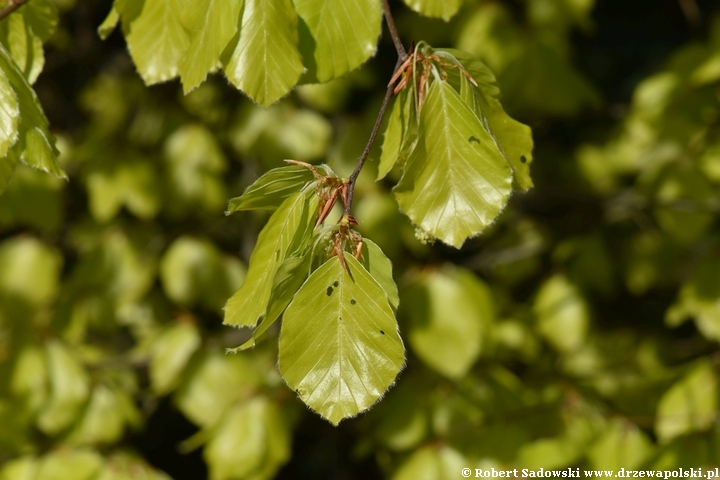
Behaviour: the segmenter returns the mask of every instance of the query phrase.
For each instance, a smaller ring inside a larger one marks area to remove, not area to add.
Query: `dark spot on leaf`
[[[527,161],[526,157],[524,155],[520,157],[521,164],[522,163],[526,163]]]
[[[380,333],[383,335],[385,335],[385,332],[382,330],[380,330]]]
[[[333,285],[335,286],[333,287],[338,287],[339,285],[338,281],[335,281]]]
[[[339,317],[339,322],[342,322],[342,317]]]
[[[479,139],[474,136],[472,136],[468,139],[469,143],[476,142],[479,144],[481,144],[480,143]]]
[[[350,305],[355,305],[357,303],[355,299],[351,299],[350,303],[352,304]]]
[[[333,291],[333,287],[331,286],[328,287],[326,292],[327,296],[331,296],[331,295]]]

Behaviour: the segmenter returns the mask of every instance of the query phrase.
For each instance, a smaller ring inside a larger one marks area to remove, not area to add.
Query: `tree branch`
[[[351,208],[356,180],[365,163],[376,138],[390,100],[393,96],[394,84],[389,84],[379,112],[369,139],[356,167],[348,179],[347,201],[345,205],[344,213],[349,216]],[[381,0],[385,19],[387,25],[394,43],[398,55],[398,59],[393,71],[393,76],[408,57],[408,55],[400,39],[389,7],[388,0]]]
[[[0,12],[0,20],[2,20],[8,16],[19,8],[29,0],[10,0],[9,4],[4,8]]]

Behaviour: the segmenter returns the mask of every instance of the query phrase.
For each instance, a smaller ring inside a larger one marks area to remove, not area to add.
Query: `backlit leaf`
[[[10,148],[14,145],[18,138],[18,133],[20,109],[17,97],[10,84],[9,80],[2,69],[0,69],[0,157],[0,161],[10,165],[10,160],[2,158],[7,155]],[[4,188],[1,187],[6,185],[8,181],[3,181],[4,175],[0,173],[0,193]],[[0,167],[0,171],[6,171]],[[10,173],[15,169],[13,168]]]
[[[155,393],[163,395],[175,387],[190,358],[199,347],[201,342],[200,334],[194,325],[186,321],[181,321],[163,331],[155,341],[152,346],[150,366],[149,371],[151,384]]]
[[[403,0],[406,5],[415,11],[425,16],[440,18],[447,21],[454,16],[462,5],[463,0]]]
[[[541,287],[533,305],[533,310],[536,316],[540,333],[558,350],[567,352],[576,349],[584,342],[589,324],[589,310],[585,300],[575,285],[563,276],[558,274],[547,280]]]
[[[401,208],[416,225],[448,245],[460,248],[466,239],[476,235],[493,222],[507,202],[511,192],[512,178],[510,167],[497,149],[493,140],[461,97],[447,82],[436,81],[431,85],[420,114],[420,129],[418,143],[407,162],[403,176],[393,191]]]
[[[281,205],[283,201],[313,179],[312,173],[309,169],[299,166],[288,166],[273,169],[265,173],[246,189],[243,194],[230,200],[226,215],[243,210],[275,210]]]
[[[404,363],[404,349],[393,313],[382,288],[353,256],[345,254],[346,271],[337,257],[333,257],[314,272],[300,289],[285,313],[279,341],[278,365],[284,379],[308,406],[335,425],[345,418],[359,414],[374,404],[392,384]]]
[[[302,235],[314,222],[317,198],[313,189],[308,189],[302,192],[298,192],[287,198],[271,217],[261,232],[250,259],[246,277],[241,287],[228,301],[225,308],[224,324],[253,327],[266,316],[274,279],[277,271],[290,253],[298,231]]]
[[[130,53],[141,76],[147,85],[151,85],[169,80],[179,75],[179,66],[190,44],[188,33],[184,29],[180,20],[180,12],[188,0],[145,0],[140,15],[132,22],[130,30],[126,37]]]
[[[306,44],[315,43],[308,55],[312,55],[315,65],[317,81],[324,82],[339,77],[362,64],[375,52],[381,29],[381,6],[377,0],[358,0],[354,1],[338,0],[293,0],[296,10],[304,25],[301,25],[301,51],[303,40],[303,27],[307,29],[311,38],[304,39]],[[312,67],[306,63],[307,68]]]
[[[190,34],[190,44],[186,54],[180,66],[180,75],[185,93],[190,92],[204,81],[209,71],[217,65],[220,55],[238,30],[239,17],[243,7],[243,0],[200,0],[187,2],[181,16],[181,23]]]
[[[246,0],[237,45],[224,69],[226,76],[237,87],[242,90],[255,101],[267,107],[286,94],[297,82],[304,69],[298,46],[297,15],[290,0]]]
[[[398,162],[403,163],[414,146],[417,133],[417,120],[414,114],[415,108],[413,96],[408,88],[404,88],[396,97],[390,112],[388,123],[384,136],[378,170],[378,180],[385,177]]]
[[[388,300],[393,310],[397,310],[399,302],[398,288],[393,278],[393,267],[391,262],[376,243],[368,239],[363,239],[363,249],[359,261],[384,290]]]

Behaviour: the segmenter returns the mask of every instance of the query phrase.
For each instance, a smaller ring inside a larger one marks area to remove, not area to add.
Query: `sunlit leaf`
[[[85,449],[59,449],[41,458],[36,478],[46,480],[64,480],[70,478],[77,480],[95,480],[100,472],[103,462],[102,458],[98,453],[93,450]]]
[[[408,89],[404,88],[394,100],[390,113],[387,127],[384,136],[378,170],[377,180],[384,178],[398,162],[404,162],[415,143],[417,132],[417,120],[414,114],[414,100]]]
[[[204,81],[209,71],[217,65],[220,55],[238,30],[239,22],[239,17],[243,7],[243,0],[199,0],[187,2],[181,14],[181,23],[190,34],[190,43],[185,56],[180,65],[179,71],[185,93],[188,93]]]
[[[489,325],[493,322],[494,312],[491,296],[487,287],[470,272],[455,268],[447,267],[440,270],[421,274],[402,291],[401,315],[407,320],[408,336],[412,349],[426,364],[449,378],[458,379],[464,376],[479,356],[484,338],[487,334]]]
[[[284,379],[306,404],[335,425],[345,418],[359,414],[374,404],[392,384],[404,363],[404,349],[393,313],[382,288],[353,256],[345,255],[347,271],[336,257],[331,258],[311,275],[295,296],[284,315],[279,342],[278,365]]]
[[[118,397],[118,393],[103,384],[94,387],[88,404],[83,415],[69,434],[68,439],[70,443],[83,445],[92,444],[110,444],[116,442],[124,432],[125,420]]]
[[[682,287],[676,301],[666,312],[665,320],[671,326],[677,326],[690,317],[694,317],[697,327],[706,338],[713,340],[720,340],[720,305],[717,300],[720,296],[720,260],[712,257],[701,262],[688,280]]]
[[[8,182],[14,168],[14,162],[7,158],[2,158],[7,156],[9,150],[15,143],[18,139],[18,133],[20,109],[17,97],[4,71],[0,68],[0,161],[5,167],[0,166],[0,194]]]
[[[718,407],[718,382],[717,375],[712,365],[706,361],[702,361],[685,376],[671,387],[662,397],[658,406],[655,426],[655,430],[661,442],[665,443],[680,435],[699,430],[704,430],[712,426],[716,416]]]
[[[290,0],[246,0],[237,45],[224,69],[226,76],[235,86],[242,90],[255,101],[267,107],[286,94],[297,82],[304,69],[298,48],[297,15]]]
[[[297,235],[303,235],[309,226],[314,224],[317,197],[311,188],[294,194],[287,198],[271,217],[261,232],[250,259],[247,275],[241,287],[228,301],[225,307],[224,324],[253,327],[266,316],[274,279],[277,271],[289,254]]]
[[[374,0],[359,0],[350,2],[343,0],[293,0],[296,10],[302,21],[300,28],[301,50],[304,42],[308,55],[313,59],[317,80],[324,82],[339,77],[362,64],[375,52],[381,29],[381,10],[380,3]],[[303,39],[303,33],[310,38]],[[306,62],[306,67],[313,69]]]
[[[447,21],[457,13],[463,2],[462,0],[403,0],[410,8],[419,13],[426,16],[431,17],[441,18]]]
[[[589,457],[591,468],[618,471],[622,468],[632,469],[642,464],[652,452],[653,445],[644,433],[636,426],[628,422],[618,421],[613,422],[606,433],[594,443],[589,452]]]
[[[115,29],[120,20],[120,14],[113,4],[110,11],[102,23],[98,28],[98,35],[102,40],[106,40]]]
[[[310,169],[299,166],[288,166],[273,169],[265,173],[246,189],[241,196],[231,199],[226,214],[228,215],[237,211],[248,210],[276,210],[286,198],[299,190],[314,178]]]
[[[16,236],[0,243],[0,297],[9,296],[17,298],[36,306],[47,305],[56,299],[60,285],[60,276],[62,265],[62,259],[56,250],[49,247],[33,237]]]
[[[58,152],[55,146],[55,139],[49,131],[49,123],[41,107],[38,99],[34,91],[14,62],[5,48],[0,43],[0,69],[6,76],[17,97],[20,114],[19,130],[20,134],[18,141],[13,148],[22,161],[34,168],[48,172],[63,178],[67,178],[60,166],[57,159]]]
[[[359,261],[376,281],[382,287],[393,310],[397,310],[399,302],[398,288],[393,278],[393,267],[391,262],[376,243],[368,239],[364,239],[363,250],[360,256]]]
[[[414,451],[399,467],[392,475],[392,480],[432,480],[444,478],[453,478],[460,472],[469,465],[469,461],[458,452],[447,446],[442,446],[438,448],[431,446],[426,446]]]
[[[180,20],[180,12],[188,0],[145,0],[140,15],[132,22],[130,30],[126,37],[130,53],[139,72],[146,84],[151,85],[169,80],[179,75],[179,67],[190,44],[188,33],[184,29]],[[112,11],[108,18],[110,22],[105,28],[110,29],[113,20]],[[104,30],[101,24],[101,36]]]
[[[456,248],[460,248],[466,239],[476,235],[493,222],[505,205],[511,192],[512,178],[510,167],[497,149],[493,140],[453,87],[442,81],[435,81],[430,88],[420,115],[420,130],[418,143],[407,162],[403,176],[393,191],[400,206],[412,221],[431,235]]]
[[[190,358],[200,345],[201,341],[200,333],[194,325],[186,321],[181,321],[167,328],[155,341],[152,347],[150,366],[149,371],[151,384],[154,391],[161,395],[167,393],[176,386]]]

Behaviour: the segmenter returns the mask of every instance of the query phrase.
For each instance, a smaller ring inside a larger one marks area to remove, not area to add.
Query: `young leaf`
[[[466,239],[476,235],[493,222],[507,202],[511,192],[512,176],[510,168],[498,151],[492,139],[473,112],[454,89],[446,82],[438,80],[432,83],[421,111],[418,143],[408,159],[403,176],[393,191],[400,206],[412,221],[424,230],[449,245],[460,248]]]
[[[44,56],[42,44],[42,40],[35,34],[25,18],[23,9],[20,14],[12,15],[4,22],[0,24],[0,42],[6,46],[16,64],[31,84],[36,80],[44,65]]]
[[[114,4],[113,5],[110,11],[105,19],[102,23],[98,28],[98,35],[102,40],[106,40],[115,29],[120,19],[120,15]]]
[[[410,89],[404,88],[395,99],[384,136],[378,170],[377,180],[384,178],[398,162],[403,163],[412,149],[417,138],[417,122],[414,110],[414,99]]]
[[[226,215],[243,210],[275,210],[282,204],[284,200],[296,192],[313,179],[312,172],[306,168],[294,165],[272,169],[265,173],[246,189],[243,194],[230,200]]]
[[[17,164],[17,158],[14,152],[10,151],[4,158],[0,158],[0,194],[2,194],[7,187],[15,171]]]
[[[381,29],[381,11],[380,2],[373,0],[293,0],[297,12],[304,22],[314,42],[314,49],[312,53],[316,67],[317,81],[324,82],[339,77],[362,64],[374,54]]]
[[[58,152],[54,145],[54,138],[49,131],[49,123],[41,107],[38,99],[34,91],[22,73],[17,67],[5,48],[0,43],[0,71],[4,72],[17,98],[20,113],[19,120],[19,137],[13,149],[23,162],[34,168],[48,172],[62,178],[67,178],[61,168],[57,160]]]
[[[333,257],[314,272],[297,293],[284,315],[279,342],[278,366],[284,379],[308,406],[335,425],[345,418],[359,414],[374,404],[392,384],[404,363],[404,349],[393,313],[382,288],[352,255],[345,255],[346,271],[337,257]]]
[[[17,97],[10,84],[10,82],[4,71],[0,69],[0,159],[6,156],[9,150],[15,143],[18,139],[18,131],[20,116],[20,109]],[[10,166],[10,162],[4,159],[2,162]],[[0,185],[3,185],[2,178],[0,176]]]
[[[533,186],[532,180],[530,176],[530,165],[532,161],[533,142],[531,128],[511,118],[504,110],[498,98],[499,90],[493,74],[481,61],[463,52],[452,49],[439,49],[434,51],[440,55],[446,54],[454,64],[461,66],[471,75],[479,86],[475,86],[462,74],[456,74],[460,81],[460,93],[462,98],[472,109],[485,129],[490,135],[499,151],[509,164],[513,172],[514,181],[520,190],[527,190]]]
[[[586,301],[575,285],[562,275],[558,274],[544,282],[537,294],[533,306],[533,310],[537,318],[537,322],[540,333],[556,348],[563,352],[568,352],[576,349],[582,345],[585,340],[589,323],[589,311]]]
[[[297,15],[290,0],[246,0],[237,45],[224,69],[226,76],[237,87],[242,90],[255,101],[267,107],[286,94],[297,82],[304,69],[298,46]]]
[[[446,21],[450,20],[458,11],[461,6],[462,6],[463,0],[403,0],[405,4],[413,10],[425,16],[430,17],[441,18]]]
[[[313,189],[306,189],[287,198],[271,217],[261,232],[250,259],[247,275],[241,287],[228,301],[225,308],[224,324],[253,327],[266,316],[276,273],[296,244],[297,235],[304,236],[306,231],[314,224],[317,207],[317,197]]]
[[[151,85],[169,80],[177,76],[179,72],[179,66],[190,44],[189,36],[182,26],[179,13],[186,2],[183,0],[146,0],[139,16],[131,24],[130,30],[126,37],[130,53],[141,76],[147,85]]]
[[[204,81],[209,71],[215,67],[221,54],[238,30],[239,17],[243,7],[243,0],[200,0],[188,2],[181,14],[182,25],[190,32],[191,38],[189,47],[180,67],[180,72],[184,93],[188,93]]]
[[[384,290],[390,304],[394,311],[399,307],[399,299],[398,288],[393,278],[392,271],[393,267],[391,262],[385,255],[378,245],[368,239],[363,240],[364,246],[359,261]]]

